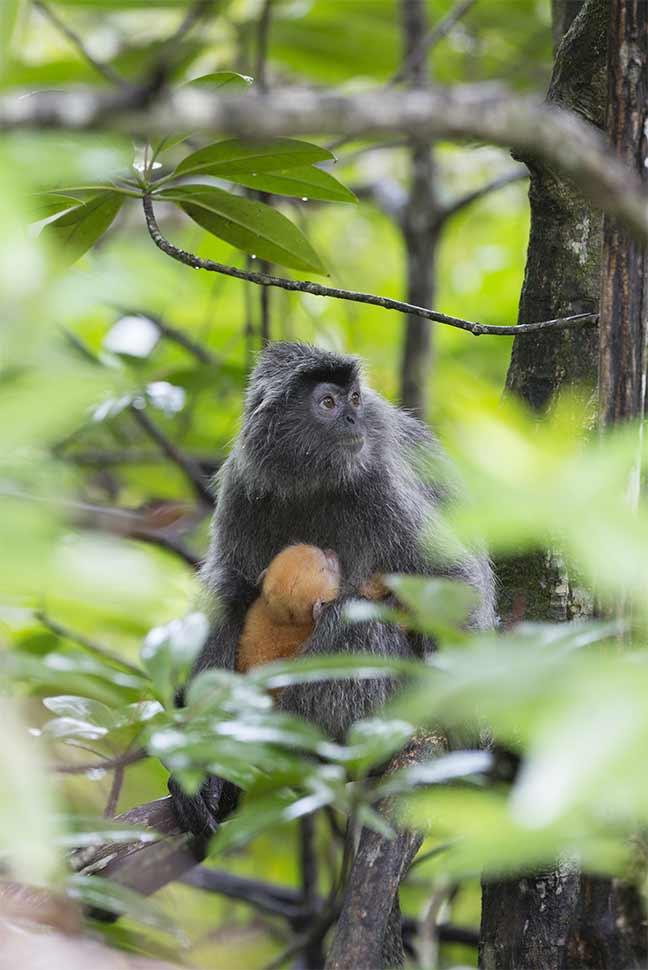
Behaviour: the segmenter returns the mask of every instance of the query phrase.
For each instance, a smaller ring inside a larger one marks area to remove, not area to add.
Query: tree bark
[[[411,179],[407,203],[403,212],[402,231],[405,243],[407,270],[407,302],[420,306],[434,306],[435,288],[435,263],[438,235],[436,229],[438,210],[433,149],[428,143],[413,142],[410,161]],[[432,326],[429,321],[409,314],[406,320],[401,367],[401,404],[424,420],[427,408],[427,388],[432,362]],[[427,57],[415,57],[419,47],[427,32],[427,14],[424,0],[402,0],[402,10],[404,41],[403,64],[410,64],[407,78],[413,86],[424,86],[427,80]]]
[[[547,970],[587,967],[608,970],[644,966],[648,955],[641,901],[635,887],[580,872],[575,864],[565,860],[555,868],[519,879],[486,883],[483,892],[480,965],[485,970],[517,970],[540,967]],[[531,233],[520,310],[523,320],[566,308],[597,308],[600,294],[602,217],[570,185],[544,165],[525,158],[530,168]],[[554,28],[558,32],[572,22],[557,51],[548,100],[572,108],[603,129],[606,117],[608,0],[587,0],[576,17],[573,0],[553,0]],[[528,342],[515,341],[506,386],[539,413],[547,410],[562,390],[581,385],[591,389],[592,417],[594,412],[598,351],[597,333],[582,331],[578,334],[530,334]],[[592,611],[589,596],[578,589],[557,557],[549,551],[506,562],[499,571],[503,591],[501,611],[504,618],[522,615],[529,619],[565,621]],[[623,333],[637,340],[637,294],[633,293],[624,313]],[[635,356],[626,354],[624,366],[637,376],[636,342]],[[608,316],[619,303],[619,282],[625,274],[616,272],[617,285]],[[626,101],[630,102],[632,81],[619,79]],[[617,33],[609,42],[618,59],[622,51]],[[636,269],[639,257],[635,251],[628,259]],[[625,0],[613,0],[613,4],[626,8]]]
[[[600,321],[599,394],[599,417],[602,426],[643,416],[645,391],[646,296],[645,291],[645,247],[634,239],[616,220],[606,216],[604,220]],[[645,180],[647,153],[646,126],[648,110],[648,4],[643,0],[610,0],[610,23],[608,47],[608,86],[607,129],[611,149],[620,160]]]

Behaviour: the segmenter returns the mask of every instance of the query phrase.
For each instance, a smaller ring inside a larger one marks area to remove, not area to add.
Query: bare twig
[[[89,503],[59,499],[45,498],[22,491],[14,490],[3,490],[2,495],[18,500],[51,505],[68,511],[76,517],[80,526],[131,539],[156,545],[178,556],[194,569],[200,565],[200,558],[186,547],[175,537],[163,531],[149,528],[145,525],[146,518],[139,512],[115,507],[94,505]],[[87,640],[83,644],[88,649],[96,649],[97,645],[93,645]],[[115,655],[112,662],[126,663]],[[72,638],[80,642],[73,634]],[[104,657],[108,658],[104,650]]]
[[[523,179],[527,179],[529,174],[525,167],[497,177],[481,186],[461,196],[450,202],[439,211],[437,226],[441,225],[447,220],[474,202],[493,192]]]
[[[96,467],[101,468],[132,464],[139,465],[154,465],[167,461],[166,457],[158,451],[151,451],[133,448],[117,449],[87,448],[79,451],[63,450],[56,448],[57,457],[68,462],[84,467]],[[222,465],[222,459],[212,455],[194,454],[187,456],[199,467],[206,478],[213,476]]]
[[[112,84],[118,86],[124,85],[127,81],[108,64],[95,58],[89,51],[83,39],[59,17],[57,13],[43,0],[33,0],[32,5],[37,9],[55,26],[58,31],[70,41],[79,53],[94,70]]]
[[[111,786],[104,813],[105,818],[112,818],[115,814],[125,776],[125,769],[123,763],[115,767]]]
[[[79,632],[71,629],[50,618],[42,609],[35,613],[35,619],[43,626],[58,637],[72,641],[97,657],[111,664],[119,666],[137,675],[143,674],[141,668],[125,659],[99,643]]]
[[[129,538],[146,543],[150,545],[154,545],[177,556],[193,569],[198,570],[202,563],[202,557],[195,553],[178,539],[163,532],[145,529],[132,528],[128,534]]]
[[[163,452],[173,463],[179,467],[192,487],[199,500],[209,506],[213,505],[214,499],[206,483],[199,467],[175,445],[151,419],[144,409],[131,405],[130,412],[135,420],[150,438],[155,441]]]
[[[164,79],[168,77],[173,65],[173,61],[177,56],[178,48],[187,36],[216,6],[216,0],[195,0],[189,7],[177,28],[164,42],[152,71],[152,75]]]
[[[107,758],[91,764],[62,764],[53,766],[53,770],[60,774],[68,774],[73,775],[90,773],[99,770],[108,771],[122,769],[127,766],[145,759],[148,755],[145,749],[140,748],[132,751],[127,752],[113,758]]]
[[[246,271],[207,259],[203,259],[175,246],[163,236],[156,221],[150,196],[144,196],[143,203],[147,226],[152,239],[161,251],[185,265],[229,276],[263,286],[272,286],[295,292],[305,292],[313,295],[372,305],[425,318],[466,331],[476,336],[487,334],[508,336],[552,328],[591,325],[597,323],[597,314],[590,313],[534,323],[506,326],[486,325],[454,317],[429,309],[412,305],[406,302],[371,294],[325,286],[311,281],[300,281]]]
[[[263,94],[268,93],[267,66],[267,60],[272,20],[273,0],[265,0],[258,23],[257,30],[256,71],[255,79],[258,91]],[[260,329],[261,347],[265,346],[270,341],[271,329],[271,302],[269,289],[264,287],[260,292]],[[266,274],[271,272],[272,264],[266,260],[261,260],[260,265],[260,272]],[[272,197],[267,193],[261,191],[258,195],[259,201],[269,204]]]
[[[421,64],[431,49],[449,34],[452,29],[456,24],[470,9],[475,4],[476,0],[459,0],[443,18],[430,30],[423,36],[417,46],[408,56],[400,68],[390,81],[390,85],[395,84],[409,77],[412,71]]]

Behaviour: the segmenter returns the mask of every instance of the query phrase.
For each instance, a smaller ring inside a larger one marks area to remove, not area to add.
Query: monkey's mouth
[[[356,453],[360,451],[364,445],[365,441],[364,435],[359,433],[343,435],[340,439],[341,446],[346,450]]]

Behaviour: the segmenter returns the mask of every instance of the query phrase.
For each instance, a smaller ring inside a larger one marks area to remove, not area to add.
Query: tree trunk
[[[407,270],[407,301],[418,306],[430,307],[434,305],[435,289],[435,262],[438,234],[436,230],[438,207],[435,183],[434,153],[430,145],[413,143],[411,151],[411,177],[409,193],[403,215],[401,228],[405,243]],[[424,420],[427,408],[427,388],[432,362],[432,334],[430,321],[411,315],[406,318],[401,370],[401,404]],[[404,43],[403,62],[411,64],[406,73],[406,79],[414,85],[423,86],[427,81],[427,58],[416,56],[427,29],[427,14],[424,0],[402,0],[402,12]]]
[[[612,218],[604,217],[603,260],[600,316],[599,413],[602,426],[643,415],[645,391],[645,248]],[[608,90],[607,127],[610,146],[617,157],[645,179],[646,167],[646,128],[648,105],[648,6],[644,0],[611,0],[608,52]]]
[[[575,865],[567,861],[550,870],[514,880],[485,883],[483,892],[480,966],[486,970],[593,968],[612,970],[645,965],[648,954],[641,901],[634,887],[581,873]],[[600,293],[602,217],[584,202],[572,186],[532,159],[525,159],[531,171],[531,228],[525,277],[520,305],[520,320],[535,320],[598,307]],[[606,65],[608,0],[587,0],[576,17],[572,0],[553,0],[554,28],[558,32],[572,22],[557,51],[548,99],[575,110],[602,129],[605,121],[607,94]],[[592,389],[592,417],[598,358],[597,332],[585,331],[544,333],[515,340],[506,389],[517,394],[536,411],[545,411],[562,389],[584,385]],[[507,561],[499,571],[503,591],[501,611],[504,618],[522,613],[528,619],[565,621],[590,611],[589,597],[573,586],[562,562],[549,552]],[[632,301],[635,322],[626,327],[636,336],[636,300]],[[625,0],[612,0],[622,6]]]

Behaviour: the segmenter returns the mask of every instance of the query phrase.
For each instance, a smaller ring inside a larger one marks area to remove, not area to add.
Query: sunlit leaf
[[[173,706],[173,699],[176,688],[186,679],[193,663],[205,642],[209,631],[209,624],[204,614],[196,612],[149,631],[141,650],[141,661],[152,679],[161,701],[167,706]]]
[[[211,90],[218,90],[222,92],[225,88],[228,92],[247,88],[253,84],[254,79],[250,76],[231,71],[223,71],[202,75],[191,80],[184,86],[191,85],[205,87]]]
[[[135,891],[103,877],[88,875],[75,874],[69,877],[67,884],[67,892],[69,896],[80,901],[86,907],[118,916],[125,915],[132,919],[153,927],[166,933],[172,933],[177,935],[178,931],[168,913],[161,909],[155,902],[145,898]]]
[[[122,205],[124,198],[122,194],[106,190],[93,197],[65,213],[45,226],[41,234],[54,248],[63,262],[73,263],[97,242],[113,222]]]
[[[230,181],[251,188],[276,194],[300,198],[305,202],[311,199],[334,202],[351,203],[357,202],[357,198],[349,189],[327,172],[313,166],[304,166],[283,171],[275,171],[257,174],[249,173],[232,173],[227,176]]]
[[[178,165],[175,171],[175,175],[208,174],[224,178],[238,174],[283,171],[290,168],[297,168],[317,162],[334,159],[332,153],[328,150],[307,142],[288,138],[280,138],[270,142],[258,142],[235,139],[214,143],[191,154]]]
[[[297,269],[325,273],[324,268],[318,256],[302,232],[288,219],[276,210],[265,204],[236,196],[215,187],[199,185],[190,185],[162,191],[156,198],[175,202],[195,221],[210,232],[249,254]]]

